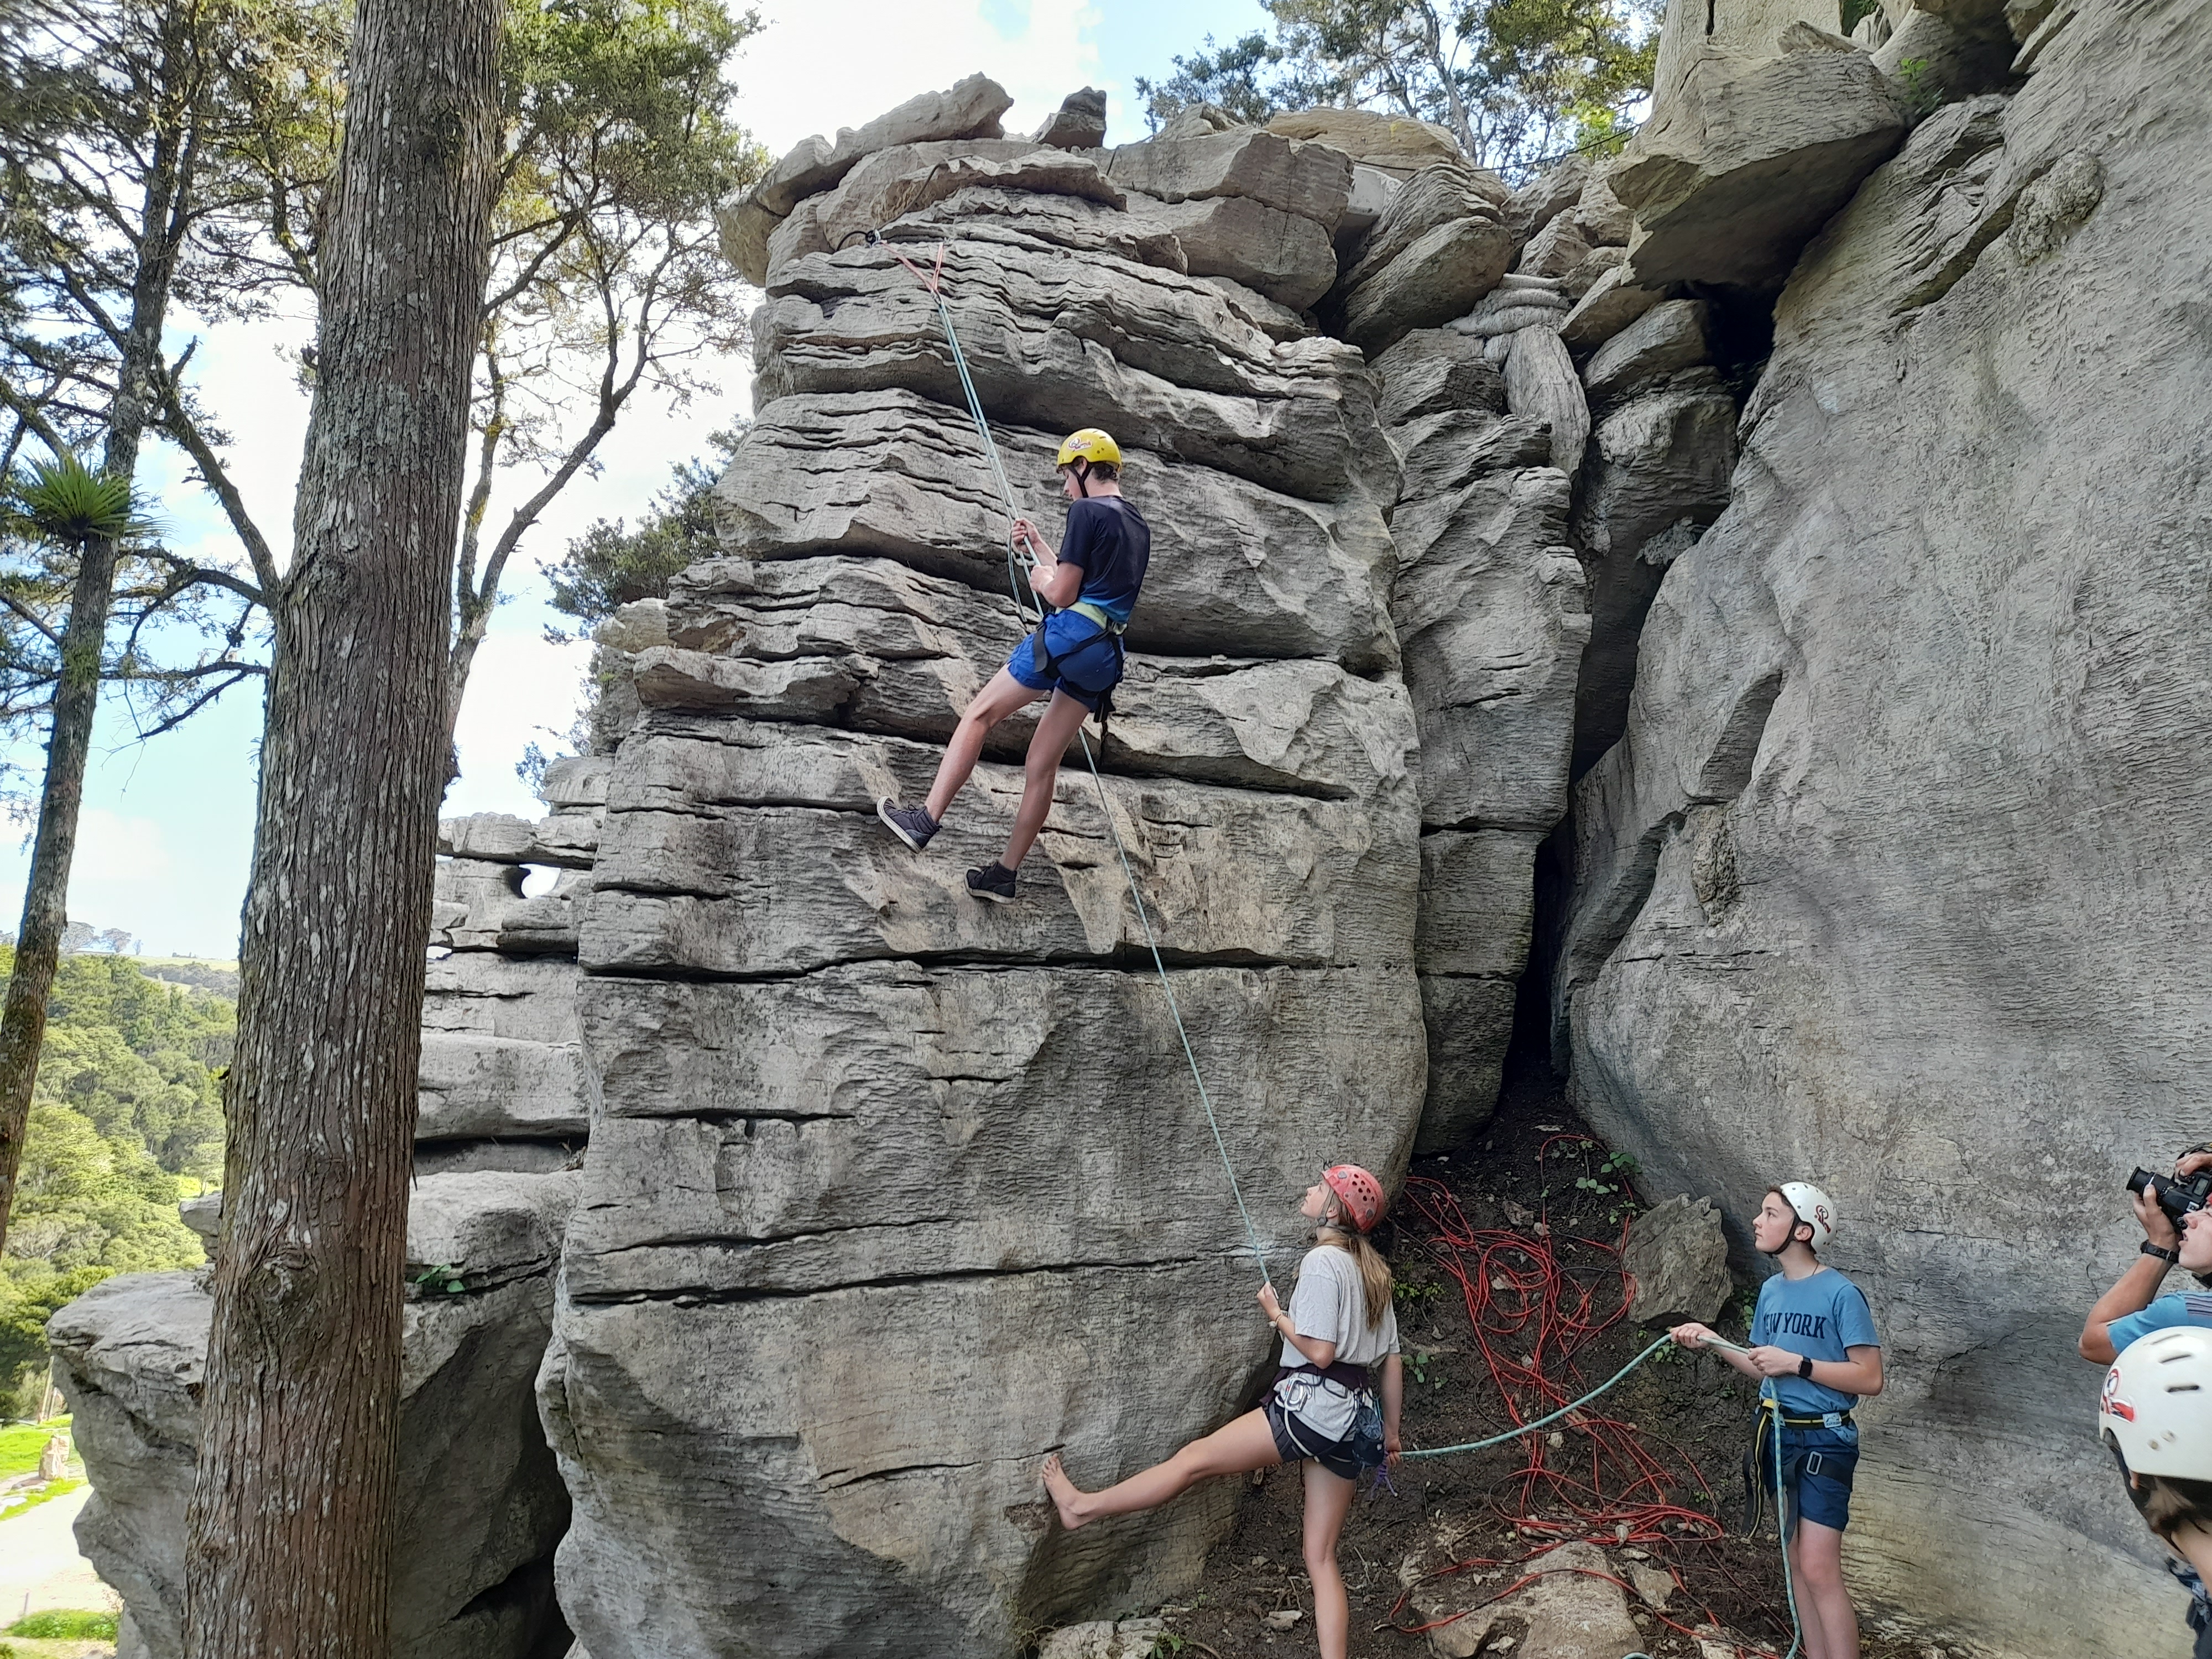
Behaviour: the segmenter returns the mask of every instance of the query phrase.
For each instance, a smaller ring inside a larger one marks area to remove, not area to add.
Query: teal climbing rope
[[[1079,728],[1078,738],[1132,896],[1146,943],[1232,1195],[1264,1283],[1273,1286],[1263,1247],[1244,1200],[1186,1025],[1182,1018],[1127,848],[1121,836],[1087,733]],[[927,276],[894,247],[889,251],[932,295],[969,414],[986,455],[1008,520],[1006,550],[1008,584],[1018,614],[1027,622],[1033,617],[1030,603],[1024,599],[1016,561],[1026,568],[1035,562],[1018,549],[1012,523],[1021,515],[943,291],[943,274],[947,246],[940,243],[933,271]],[[1039,600],[1033,613],[1036,624],[1042,626],[1044,608]]]

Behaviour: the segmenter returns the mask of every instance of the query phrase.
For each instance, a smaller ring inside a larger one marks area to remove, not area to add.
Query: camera
[[[2179,1229],[2186,1214],[2205,1207],[2212,1200],[2212,1167],[2208,1167],[2186,1178],[2169,1178],[2137,1167],[2127,1181],[2128,1190],[2135,1194],[2150,1193],[2160,1206]]]

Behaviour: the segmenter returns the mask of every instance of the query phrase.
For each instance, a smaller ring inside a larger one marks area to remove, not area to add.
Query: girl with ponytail
[[[1246,1473],[1288,1462],[1303,1464],[1305,1502],[1304,1559],[1315,1590],[1315,1624],[1322,1659],[1345,1659],[1348,1646],[1349,1602],[1334,1556],[1360,1472],[1398,1459],[1402,1376],[1389,1265],[1367,1237],[1382,1218],[1386,1202],[1379,1181],[1357,1164],[1331,1166],[1304,1195],[1299,1212],[1316,1224],[1316,1243],[1303,1259],[1288,1310],[1280,1307],[1272,1285],[1256,1293],[1270,1324],[1284,1339],[1279,1370],[1261,1407],[1178,1451],[1165,1462],[1096,1493],[1075,1486],[1056,1455],[1047,1460],[1042,1475],[1064,1525],[1072,1531],[1095,1518],[1156,1508],[1207,1476]]]

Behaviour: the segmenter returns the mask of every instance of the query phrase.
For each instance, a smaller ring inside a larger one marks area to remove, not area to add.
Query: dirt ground
[[[1476,1453],[1404,1463],[1389,1487],[1362,1488],[1339,1550],[1352,1597],[1352,1659],[1425,1659],[1431,1650],[1401,1578],[1468,1557],[1500,1591],[1521,1575],[1509,1569],[1559,1537],[1594,1539],[1624,1579],[1633,1567],[1673,1569],[1683,1589],[1668,1595],[1666,1617],[1691,1628],[1717,1621],[1751,1655],[1785,1653],[1791,1638],[1771,1513],[1762,1539],[1716,1535],[1715,1518],[1739,1534],[1745,1504],[1741,1462],[1755,1411],[1752,1386],[1715,1358],[1668,1349],[1591,1407],[1589,1433],[1570,1424],[1540,1435],[1546,1465],[1560,1477],[1527,1481],[1529,1439]],[[1417,1162],[1410,1190],[1436,1212],[1446,1191],[1472,1228],[1536,1236],[1547,1219],[1565,1304],[1600,1325],[1623,1305],[1616,1248],[1634,1205],[1624,1173],[1582,1125],[1541,1066],[1514,1067],[1495,1120],[1466,1152]],[[1231,1536],[1208,1557],[1200,1591],[1167,1614],[1169,1650],[1231,1659],[1287,1659],[1312,1651],[1310,1589],[1301,1564],[1301,1486],[1292,1470],[1260,1476]],[[1478,1440],[1512,1424],[1474,1332],[1463,1290],[1441,1264],[1434,1226],[1402,1201],[1387,1245],[1398,1279],[1401,1329],[1408,1371],[1402,1431],[1407,1449]],[[1605,1380],[1660,1334],[1619,1320],[1537,1366],[1571,1400]],[[1863,1659],[1972,1659],[1971,1645],[1863,1606]],[[1492,1325],[1511,1324],[1529,1302],[1510,1250],[1488,1255]],[[1632,1595],[1629,1601],[1652,1656],[1698,1659],[1699,1646]],[[1631,1439],[1658,1462],[1667,1478],[1631,1491]],[[1524,1330],[1491,1343],[1509,1367],[1530,1358]],[[1716,1328],[1741,1338],[1751,1304],[1741,1292]],[[1524,1406],[1522,1421],[1552,1409],[1548,1402]],[[1443,1253],[1471,1266],[1472,1251]],[[1588,1486],[1596,1452],[1597,1492]]]

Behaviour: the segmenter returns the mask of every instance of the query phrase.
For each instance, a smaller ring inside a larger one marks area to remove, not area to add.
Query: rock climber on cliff
[[[1402,1376],[1389,1264],[1368,1238],[1386,1209],[1382,1185],[1358,1164],[1332,1165],[1304,1194],[1299,1212],[1316,1224],[1316,1243],[1302,1260],[1288,1310],[1280,1308],[1272,1285],[1256,1293],[1270,1324],[1284,1339],[1278,1376],[1261,1407],[1176,1452],[1170,1459],[1096,1493],[1078,1489],[1056,1455],[1047,1459],[1042,1477],[1065,1527],[1073,1531],[1096,1518],[1157,1508],[1206,1477],[1251,1472],[1287,1462],[1304,1464],[1304,1558],[1315,1590],[1315,1623],[1322,1659],[1346,1659],[1350,1606],[1336,1558],[1336,1546],[1362,1471],[1399,1459]],[[1371,1369],[1380,1363],[1379,1391]]]
[[[1775,1437],[1766,1413],[1780,1414],[1781,1483],[1787,1507],[1780,1520],[1802,1613],[1806,1659],[1856,1659],[1860,1650],[1856,1619],[1841,1572],[1840,1547],[1859,1451],[1859,1437],[1851,1413],[1859,1399],[1879,1394],[1884,1383],[1880,1346],[1865,1296],[1850,1279],[1820,1262],[1815,1253],[1832,1237],[1836,1212],[1827,1195],[1807,1182],[1790,1182],[1768,1189],[1753,1224],[1753,1245],[1780,1267],[1759,1288],[1749,1350],[1716,1349],[1724,1362],[1761,1383],[1756,1468],[1762,1493],[1776,1488]],[[1684,1349],[1698,1349],[1716,1334],[1702,1323],[1687,1323],[1669,1333]]]
[[[896,836],[917,852],[925,849],[977,762],[986,737],[997,725],[1042,695],[1050,698],[1028,748],[1024,793],[1005,852],[999,860],[966,873],[969,889],[978,899],[1005,903],[1015,898],[1017,870],[1034,842],[1049,811],[1060,760],[1087,714],[1104,714],[1124,666],[1122,638],[1149,566],[1150,532],[1142,516],[1121,495],[1121,453],[1110,435],[1094,428],[1073,433],[1060,447],[1055,462],[1070,507],[1063,545],[1056,551],[1026,517],[1014,520],[1013,535],[1033,559],[1027,578],[1037,598],[1051,611],[962,714],[924,805],[907,807],[887,797],[878,804],[878,815]]]

